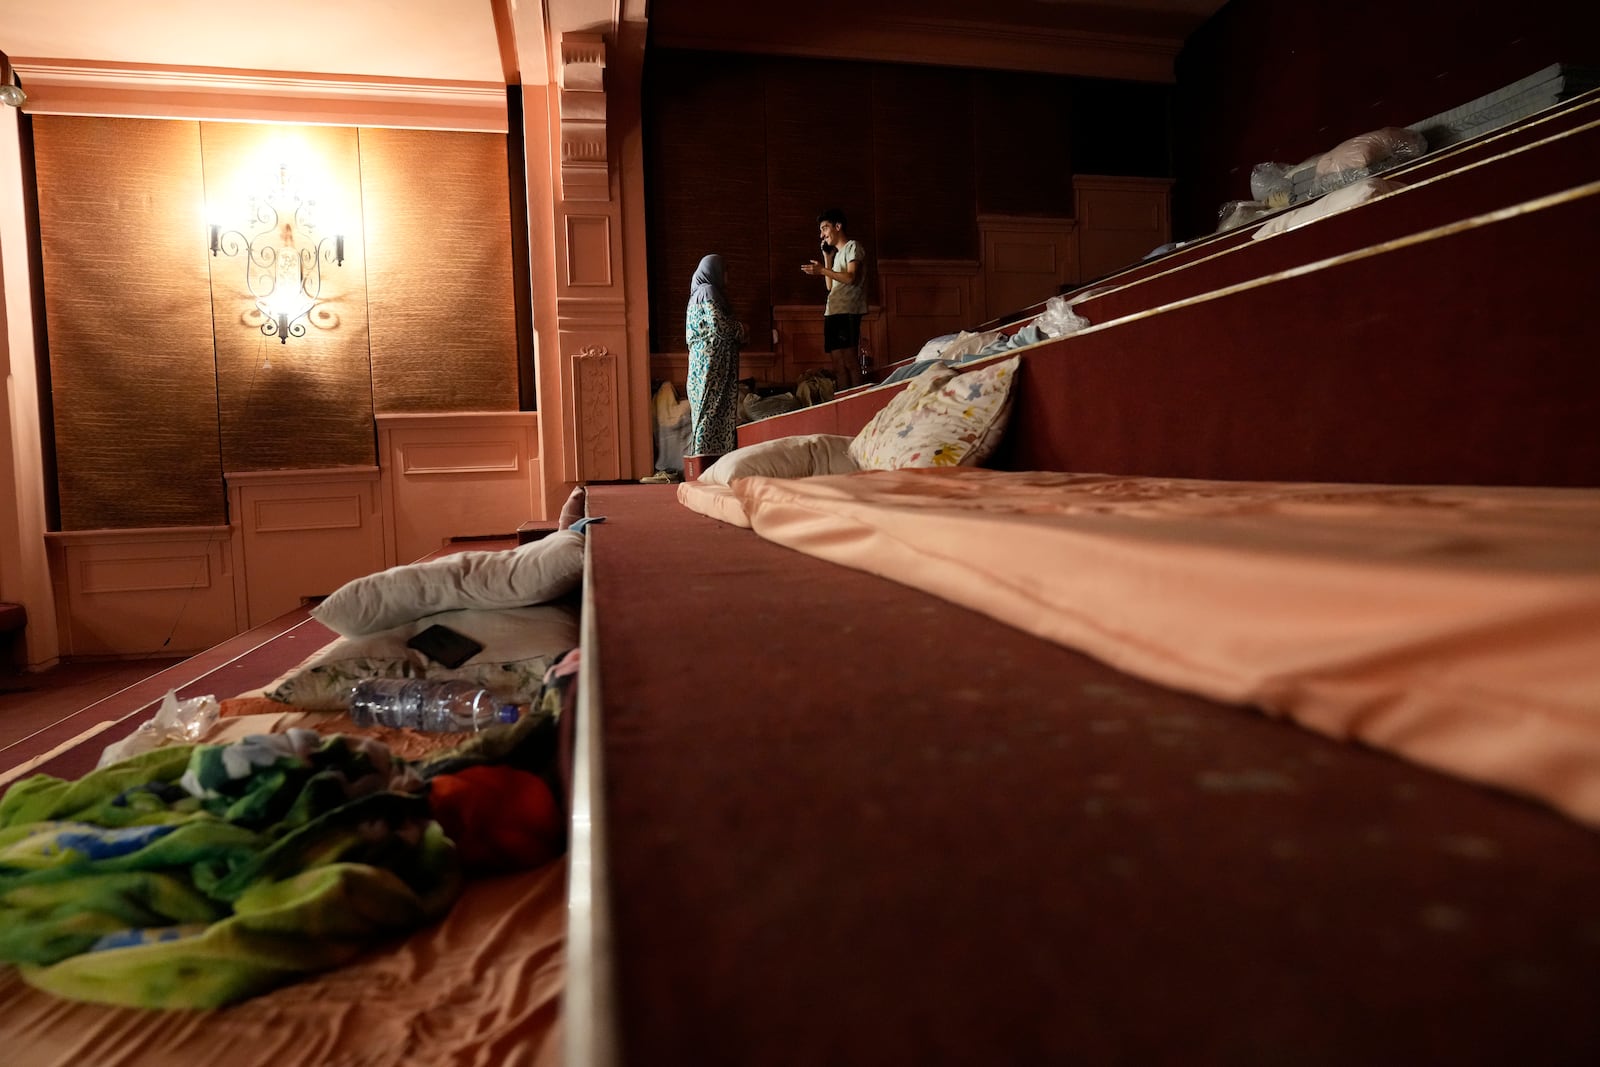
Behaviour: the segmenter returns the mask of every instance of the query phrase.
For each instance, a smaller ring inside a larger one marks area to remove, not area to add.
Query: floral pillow
[[[270,699],[310,710],[346,709],[351,688],[362,679],[388,677],[468,680],[489,690],[502,702],[529,703],[538,695],[545,671],[556,658],[579,643],[577,612],[567,605],[540,605],[501,610],[463,610],[438,613],[374,634],[336,639],[266,686],[262,693]],[[485,647],[457,668],[446,668],[406,644],[415,634],[435,624],[442,624],[473,639]]]
[[[1010,393],[1021,359],[1017,356],[960,373],[953,368],[938,366],[918,376],[861,430],[849,447],[850,456],[861,469],[898,469],[910,467],[975,466],[991,455],[1003,434],[1010,407]]]

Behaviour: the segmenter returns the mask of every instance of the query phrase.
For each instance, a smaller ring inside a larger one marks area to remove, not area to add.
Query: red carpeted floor
[[[180,661],[177,657],[151,659],[61,663],[45,671],[16,673],[0,676],[0,753],[35,732]]]
[[[302,607],[238,635],[206,651],[149,674],[86,706],[77,699],[63,699],[54,712],[44,705],[46,724],[0,750],[0,774],[39,757],[46,757],[28,772],[46,773],[73,779],[93,769],[104,746],[129,734],[152,715],[169,688],[182,698],[208,694],[226,697],[260,686],[334,638],[332,633],[308,617],[308,610]]]

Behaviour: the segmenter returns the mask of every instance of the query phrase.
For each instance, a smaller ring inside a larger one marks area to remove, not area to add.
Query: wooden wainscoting
[[[1089,281],[1138,262],[1151,251],[1171,241],[1170,208],[1171,179],[1076,175],[1073,180],[1078,239],[1078,281]]]
[[[915,356],[929,338],[973,328],[986,317],[982,312],[980,264],[976,261],[958,260],[886,260],[878,263],[878,278],[885,310],[887,350],[881,363],[893,363]]]
[[[819,304],[775,305],[772,310],[777,337],[772,384],[793,384],[809,370],[829,370],[832,364],[823,346],[823,307]],[[873,305],[862,321],[862,333],[872,367],[885,364],[886,331],[883,307]]]
[[[229,526],[204,526],[52,532],[45,534],[56,603],[61,655],[141,657],[190,655],[216,644],[247,626],[235,596],[240,569]]]
[[[511,535],[527,520],[542,518],[543,479],[540,464],[538,412],[469,412],[461,413],[386,415],[377,416],[384,522],[384,557],[388,565],[410,562],[438,548],[447,538]]]
[[[1062,286],[1078,281],[1076,224],[1074,219],[1065,218],[986,214],[978,216],[982,255],[983,320],[990,320],[1026,309],[1057,294]]]
[[[384,530],[380,509],[378,468],[365,466],[327,469],[237,472],[225,474],[239,565],[238,598],[245,626],[257,626],[313,597],[326,596],[349,580],[385,567]]]

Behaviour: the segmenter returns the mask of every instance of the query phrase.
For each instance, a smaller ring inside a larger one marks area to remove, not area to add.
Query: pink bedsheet
[[[1600,826],[1600,491],[1224,482],[958,469],[878,472],[819,478],[738,480],[733,487],[757,534],[812,555],[903,582],[1082,651],[1138,676],[1225,702],[1249,704],[1332,736],[1359,740],[1438,769],[1541,799],[1591,826]],[[952,653],[961,654],[961,634],[950,634]]]

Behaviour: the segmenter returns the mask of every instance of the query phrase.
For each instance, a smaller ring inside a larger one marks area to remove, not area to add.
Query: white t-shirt
[[[847,242],[834,253],[831,270],[843,273],[851,262],[858,263],[856,274],[857,284],[848,284],[833,278],[828,294],[825,311],[825,315],[844,314],[866,315],[868,308],[864,287],[865,275],[864,257],[856,241],[852,240]]]

